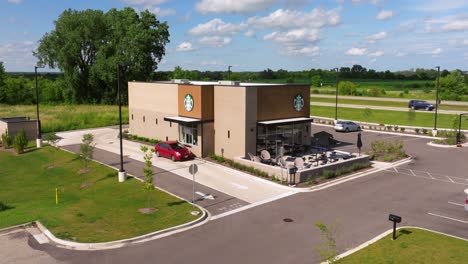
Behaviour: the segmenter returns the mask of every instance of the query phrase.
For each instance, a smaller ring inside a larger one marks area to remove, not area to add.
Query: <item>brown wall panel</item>
[[[286,86],[261,86],[257,87],[258,92],[257,101],[258,102],[257,115],[258,121],[270,120],[300,117],[310,117],[310,89],[308,85],[298,85],[294,86],[290,85]],[[301,111],[296,111],[293,106],[293,99],[297,94],[301,94],[304,99],[304,106]]]
[[[203,86],[202,87],[202,120],[213,120],[214,118],[214,87],[211,85],[205,85]]]
[[[202,118],[202,87],[198,85],[181,85],[181,83],[178,87],[178,101],[176,102],[178,105],[178,115],[181,116],[189,117],[194,118]],[[187,111],[185,108],[184,103],[184,99],[186,94],[190,94],[193,97],[194,103],[193,109],[191,111]]]

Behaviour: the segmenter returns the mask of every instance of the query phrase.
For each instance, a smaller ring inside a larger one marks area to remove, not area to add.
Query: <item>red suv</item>
[[[160,142],[156,144],[155,145],[155,153],[157,157],[164,157],[169,158],[173,161],[178,161],[186,159],[192,158],[192,154],[189,149],[182,145],[176,141],[168,141],[164,142]]]

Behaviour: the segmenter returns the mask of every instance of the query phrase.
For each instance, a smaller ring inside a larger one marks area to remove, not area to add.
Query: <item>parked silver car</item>
[[[357,131],[361,130],[361,127],[357,124],[351,121],[337,121],[334,127],[335,131],[348,132],[353,131]]]

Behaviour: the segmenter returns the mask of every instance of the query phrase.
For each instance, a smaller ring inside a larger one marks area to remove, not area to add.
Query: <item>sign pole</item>
[[[196,173],[192,172],[193,182],[193,193],[192,202],[195,206],[195,174]]]

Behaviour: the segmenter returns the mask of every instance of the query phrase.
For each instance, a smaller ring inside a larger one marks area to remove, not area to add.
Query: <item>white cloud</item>
[[[354,56],[361,56],[367,54],[367,48],[358,48],[354,47],[347,50],[345,54],[347,55]]]
[[[254,31],[250,29],[248,30],[243,34],[247,37],[256,37],[256,35]]]
[[[280,53],[287,55],[300,56],[315,56],[319,55],[320,48],[316,46],[310,47],[301,47],[291,46],[287,46],[280,50]]]
[[[465,0],[446,0],[442,1],[438,0],[425,0],[421,5],[416,7],[415,9],[420,11],[431,12],[440,12],[445,11],[462,8],[468,5],[468,2]]]
[[[301,29],[296,29],[285,32],[273,32],[264,36],[263,39],[266,40],[270,40],[274,42],[281,43],[290,43],[313,42],[317,42],[319,39],[319,30],[314,28],[310,29],[303,28]]]
[[[232,38],[228,37],[216,36],[206,36],[199,39],[199,42],[203,44],[209,45],[215,47],[222,47],[227,45],[231,43],[232,42]]]
[[[205,14],[210,13],[238,13],[243,14],[252,13],[260,10],[264,10],[280,1],[278,0],[203,0],[196,4],[196,10],[201,13]]]
[[[381,11],[377,14],[376,19],[381,20],[387,20],[391,18],[395,15],[393,11],[389,10],[383,10]]]
[[[425,32],[429,33],[438,32],[457,32],[464,31],[468,30],[468,14],[460,14],[458,15],[452,15],[434,18],[431,18],[424,20],[425,26]]]
[[[10,3],[17,4],[19,4],[23,1],[21,0],[6,0]]]
[[[374,51],[376,52],[369,53],[368,56],[375,57],[380,57],[384,55],[384,52],[382,51]]]
[[[282,29],[310,27],[311,28],[318,28],[326,26],[334,26],[340,24],[340,16],[337,9],[330,10],[326,10],[319,8],[315,8],[309,12],[298,11],[286,9],[287,10],[279,9],[264,17],[252,17],[247,20],[248,24],[255,28],[263,29],[270,28],[278,28]]]
[[[463,31],[468,30],[468,19],[463,19],[465,20],[457,20],[449,22],[445,24],[441,27],[442,31]]]
[[[189,30],[189,33],[193,35],[233,35],[246,28],[247,24],[243,24],[235,25],[237,24],[226,23],[222,20],[218,18],[216,18],[204,24],[200,24]]]
[[[220,61],[216,60],[210,60],[206,61],[206,60],[201,62],[201,65],[206,66],[226,66],[228,65]]]
[[[376,42],[374,41],[385,39],[387,37],[387,33],[383,31],[381,32],[379,32],[375,34],[367,36],[367,40],[369,40],[371,42]]]
[[[394,54],[398,57],[403,57],[407,55],[407,53],[399,51]]]
[[[177,46],[176,49],[178,51],[193,51],[194,49],[192,43],[188,42],[183,42]]]
[[[174,15],[176,14],[176,10],[174,9],[161,9],[160,7],[148,6],[147,6],[143,9],[146,9],[151,12],[155,14],[160,17],[164,17]]]
[[[4,44],[0,44],[0,61],[3,61],[5,67],[7,71],[25,71],[25,69],[34,70],[30,68],[37,64],[37,59],[33,56],[32,52],[37,49],[37,43],[33,41],[24,41],[22,42],[15,42]]]
[[[358,4],[369,3],[375,5],[376,5],[383,1],[381,0],[349,0],[352,1],[350,2],[354,4]],[[337,0],[337,2],[342,3],[346,2],[344,1],[346,0]]]
[[[429,54],[436,55],[440,54],[440,52],[441,54],[443,50],[441,48],[437,48],[429,52]]]

